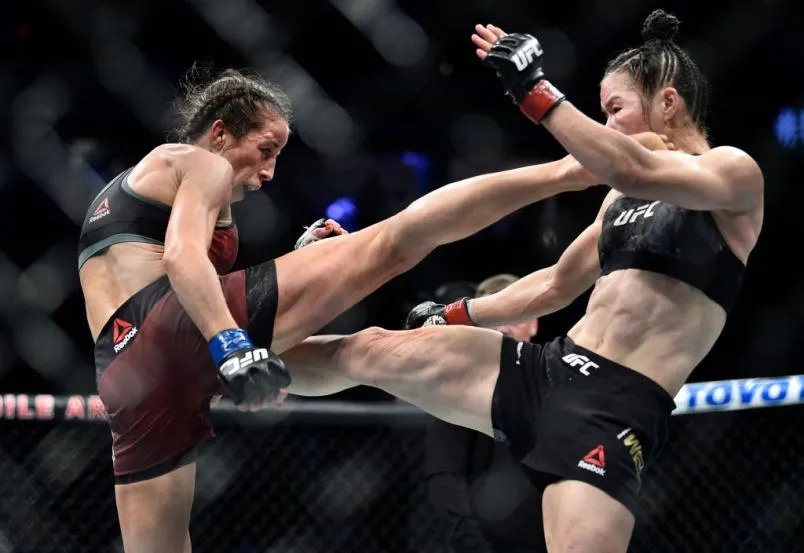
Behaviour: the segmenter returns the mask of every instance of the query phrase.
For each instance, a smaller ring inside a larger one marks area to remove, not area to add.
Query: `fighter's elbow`
[[[199,261],[203,261],[207,260],[206,253],[199,248],[191,244],[186,244],[177,243],[173,244],[166,244],[162,257],[163,266],[166,272],[169,277],[187,269],[189,267],[196,267]]]
[[[543,281],[537,293],[532,298],[528,304],[524,312],[520,314],[520,319],[524,320],[540,317],[552,313],[561,309],[573,301],[574,297],[573,293],[568,285],[559,278],[551,276]]]
[[[577,293],[575,291],[568,283],[560,282],[551,282],[545,294],[546,298],[546,302],[552,312],[562,309],[571,303],[577,297]]]

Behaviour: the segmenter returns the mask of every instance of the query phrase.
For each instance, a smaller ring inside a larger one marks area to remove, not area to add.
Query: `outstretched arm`
[[[600,273],[597,245],[602,228],[602,220],[607,208],[620,194],[612,189],[605,199],[593,224],[586,228],[569,246],[554,265],[534,272],[494,294],[475,299],[462,299],[447,305],[425,302],[413,308],[407,316],[404,328],[414,328],[434,324],[473,325],[493,328],[534,319],[559,310],[568,305],[594,284]]]
[[[600,269],[597,246],[602,226],[602,219],[606,209],[619,194],[613,190],[607,196],[594,222],[583,231],[567,248],[554,265],[534,272],[496,293],[469,301],[468,309],[474,323],[480,326],[493,328],[502,325],[515,323],[540,317],[562,309],[571,303],[594,284],[600,273]]]
[[[600,268],[597,257],[597,242],[600,232],[599,223],[594,223],[585,229],[565,251],[554,265],[539,270],[523,278],[497,293],[468,301],[468,310],[472,320],[476,325],[491,328],[520,322],[544,316],[566,307],[593,285],[599,274]]]

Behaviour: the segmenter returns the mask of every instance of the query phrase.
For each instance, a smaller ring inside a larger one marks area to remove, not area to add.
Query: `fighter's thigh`
[[[115,494],[125,553],[184,553],[190,551],[188,530],[193,499],[195,478],[195,463],[191,463],[161,476],[147,480],[115,486]]]
[[[492,330],[462,326],[439,326],[407,331],[390,331],[379,328],[370,328],[355,334],[347,340],[340,355],[345,356],[346,376],[354,381],[380,388],[417,406],[448,422],[477,430],[491,436],[493,432],[491,422],[491,402],[500,367],[502,334]],[[351,355],[360,361],[352,363],[348,360]]]
[[[601,490],[589,484],[574,480],[563,480],[547,487],[543,495],[543,512],[545,536],[549,553],[583,552],[588,553],[626,553],[633,530],[635,521],[633,514],[622,504]]]
[[[171,298],[161,306],[159,311],[141,325],[133,342],[110,364],[104,369],[98,380],[98,394],[108,414],[108,422],[113,436],[114,472],[118,480],[143,480],[144,476],[164,473],[174,468],[178,459],[184,460],[193,447],[213,436],[213,431],[208,417],[210,397],[219,391],[220,385],[215,367],[204,347],[203,339],[186,316],[174,317],[171,312],[180,309],[172,304],[178,301]]]
[[[354,233],[326,239],[289,253],[275,260],[278,288],[278,303],[273,336],[273,350],[279,353],[286,350],[320,329],[339,315],[397,275],[410,268],[426,254],[399,249],[393,234],[395,217]]]

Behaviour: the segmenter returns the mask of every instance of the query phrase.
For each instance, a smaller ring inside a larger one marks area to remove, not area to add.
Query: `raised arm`
[[[719,210],[741,213],[751,213],[762,200],[764,179],[758,164],[746,152],[730,147],[719,147],[697,156],[676,152],[651,151],[627,135],[594,121],[565,100],[565,96],[544,78],[542,66],[543,49],[536,38],[523,34],[506,34],[498,27],[477,25],[472,39],[477,48],[477,55],[487,65],[494,68],[509,94],[528,118],[546,128],[578,162],[595,174],[606,184],[632,197],[664,201],[689,209],[712,211]]]
[[[543,126],[583,165],[599,176],[602,181],[627,195],[638,198],[663,201],[689,209],[708,211],[720,210],[744,213],[752,211],[760,199],[764,180],[761,172],[755,161],[743,151],[732,147],[719,147],[698,156],[675,152],[649,150],[628,136],[604,126],[585,115],[568,102],[563,102],[542,122]]]

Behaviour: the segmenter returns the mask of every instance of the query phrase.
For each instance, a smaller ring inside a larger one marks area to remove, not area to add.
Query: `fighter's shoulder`
[[[755,159],[742,149],[732,146],[718,146],[701,155],[700,160],[701,164],[725,177],[748,186],[760,189],[764,186],[764,177],[761,169]]]
[[[231,172],[232,168],[226,159],[203,148],[191,144],[167,143],[155,147],[145,158],[151,159],[155,165],[174,171],[180,175],[192,170]]]
[[[212,175],[220,175],[221,179],[193,179],[210,186],[220,186],[225,188],[232,171],[231,165],[222,157],[196,146],[185,144],[162,144],[147,153],[134,168],[128,178],[128,183],[131,188],[142,195],[170,205],[177,190],[189,175],[201,175],[205,177]]]

